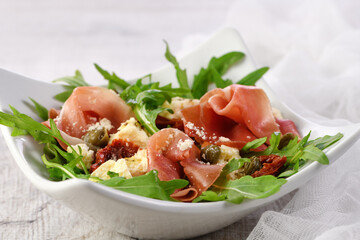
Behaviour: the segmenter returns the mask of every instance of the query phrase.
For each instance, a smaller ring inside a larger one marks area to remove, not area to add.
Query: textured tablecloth
[[[99,84],[101,79],[92,66],[94,61],[128,79],[143,75],[165,64],[163,38],[168,41],[173,52],[181,55],[225,25],[238,25],[232,20],[247,21],[231,11],[235,1],[202,0],[198,1],[129,1],[73,1],[69,0],[57,1],[21,1],[3,0],[0,4],[0,67],[38,80],[49,81],[64,75],[72,75],[75,69],[80,69],[88,82]],[[0,216],[0,239],[130,239],[129,237],[108,230],[99,224],[87,219],[52,199],[32,186],[20,171],[13,160],[5,144],[2,136],[0,136]],[[293,196],[293,192],[275,202],[261,208],[234,224],[219,231],[197,238],[200,239],[245,239],[256,225],[262,213],[267,210],[280,211]],[[245,29],[251,38],[254,30]],[[261,47],[255,49],[255,56],[261,51]],[[7,83],[3,80],[0,80],[0,86]],[[263,58],[263,63],[268,64],[267,59]],[[275,39],[262,39],[267,42]],[[259,14],[255,7],[254,14]]]

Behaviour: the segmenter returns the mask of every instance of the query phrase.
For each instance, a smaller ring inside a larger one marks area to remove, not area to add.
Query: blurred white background
[[[164,39],[169,42],[172,52],[180,56],[191,50],[218,30],[226,26],[234,27],[240,32],[259,66],[271,66],[270,70],[265,77],[277,93],[294,109],[307,118],[332,125],[351,121],[360,123],[360,1],[324,0],[285,1],[245,0],[197,0],[168,1],[164,0],[147,1],[143,0],[134,1],[114,0],[92,1],[81,0],[43,1],[38,0],[26,1],[1,0],[0,5],[0,67],[38,80],[49,81],[62,76],[73,74],[76,69],[80,69],[88,83],[102,84],[102,78],[92,66],[95,62],[128,80],[148,73],[167,63],[164,57]],[[291,194],[259,210],[227,228],[198,239],[245,239],[258,223],[249,239],[339,239],[360,239],[360,218],[358,212],[360,205],[356,200],[358,191],[347,184],[359,183],[360,169],[357,160],[360,148],[358,143],[351,151],[296,193]],[[0,239],[130,239],[125,236],[107,230],[98,224],[86,219],[40,192],[30,184],[16,166],[1,137],[0,142],[0,177]],[[0,87],[7,81],[0,78]],[[300,205],[305,198],[307,206]],[[261,219],[261,214],[270,209]],[[334,219],[330,224],[326,219]]]
[[[190,36],[200,35],[210,35],[223,26],[232,1],[227,0],[223,1],[204,0],[196,1],[168,1],[164,0],[150,1],[143,0],[137,1],[119,1],[115,0],[95,1],[82,0],[78,1],[10,1],[1,1],[0,16],[1,27],[0,50],[0,67],[20,73],[39,80],[49,81],[65,74],[73,74],[75,69],[80,69],[91,83],[102,79],[93,68],[93,63],[98,63],[128,79],[140,76],[160,67],[166,63],[164,56],[165,48],[163,40],[168,41],[173,51],[177,54],[182,48],[184,39]]]

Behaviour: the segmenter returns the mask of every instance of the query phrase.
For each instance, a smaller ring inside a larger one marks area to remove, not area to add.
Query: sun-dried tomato
[[[253,177],[257,177],[265,175],[272,175],[276,176],[285,163],[287,159],[286,156],[281,156],[273,154],[270,155],[260,156],[260,161],[263,166],[260,170],[254,172],[251,176]]]
[[[90,172],[92,172],[96,170],[100,165],[107,161],[111,159],[116,159],[132,157],[138,150],[139,146],[131,142],[129,142],[125,140],[119,139],[114,139],[111,144],[97,151],[95,163],[91,165]]]

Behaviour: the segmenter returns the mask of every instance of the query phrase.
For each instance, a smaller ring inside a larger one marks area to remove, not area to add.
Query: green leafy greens
[[[38,142],[44,144],[44,153],[41,158],[49,171],[50,179],[59,181],[74,178],[89,179],[90,175],[82,160],[81,147],[76,151],[62,136],[52,119],[49,120],[50,124],[50,128],[34,120],[30,117],[21,113],[11,106],[12,114],[8,113],[0,112],[0,123],[13,129],[11,136],[30,135]],[[182,188],[188,185],[188,180],[179,179],[170,181],[160,181],[156,171],[151,171],[145,175],[134,177],[130,179],[126,179],[112,175],[112,179],[106,180],[98,179],[99,183],[119,190],[143,196],[164,200],[174,200],[169,196],[177,189]],[[61,149],[58,145],[56,139],[58,139],[70,147],[71,151],[68,152]]]
[[[167,42],[165,41],[166,46],[166,50],[165,55],[166,59],[171,63],[172,63],[176,71],[176,75],[180,88],[187,90],[189,91],[183,96],[189,98],[193,98],[193,96],[192,96],[188,82],[188,78],[185,69],[181,69],[179,64],[177,60],[173,54],[171,53]]]
[[[98,65],[95,66],[98,70],[109,82],[114,89],[122,89],[120,96],[132,109],[135,114],[137,119],[141,124],[147,131],[148,133],[153,134],[160,130],[157,127],[155,122],[157,117],[159,113],[165,110],[171,112],[173,110],[162,107],[163,103],[167,100],[170,104],[172,98],[176,96],[181,96],[185,95],[191,91],[185,88],[172,88],[171,83],[164,86],[160,86],[159,82],[151,82],[151,75],[147,75],[142,78],[138,79],[133,85],[128,84],[125,80],[117,81],[121,78],[115,77],[115,74],[111,75],[105,70]],[[149,83],[144,84],[143,81],[145,80],[149,80]]]
[[[47,108],[46,108],[39,103],[33,99],[29,97],[29,98],[33,103],[35,107],[35,110],[38,115],[42,120],[46,121],[48,118],[48,112]]]
[[[270,140],[270,145],[263,152],[251,151],[251,149],[255,149],[266,142],[266,138],[257,139],[246,144],[241,151],[241,155],[246,157],[267,155],[274,154],[287,157],[287,161],[283,170],[278,176],[267,175],[254,178],[248,175],[235,180],[228,180],[227,177],[230,173],[241,168],[249,158],[233,159],[224,167],[220,176],[208,191],[203,192],[194,202],[207,201],[216,201],[225,200],[234,203],[240,203],[246,198],[252,199],[265,198],[277,192],[286,181],[284,178],[288,177],[299,171],[299,166],[309,161],[316,161],[322,164],[329,164],[328,158],[321,150],[325,149],[341,139],[344,135],[340,133],[333,136],[326,136],[317,138],[313,140],[309,141],[310,133],[298,142],[297,136],[293,139],[284,147],[279,150],[278,146],[281,140],[281,135],[274,133]]]
[[[198,74],[194,76],[194,80],[192,86],[192,95],[196,98],[201,98],[208,90],[209,84],[214,83],[217,88],[224,88],[234,83],[228,79],[223,79],[222,77],[232,66],[240,61],[245,57],[245,53],[233,51],[225,54],[219,57],[213,57],[209,62],[207,68],[202,68]],[[248,85],[253,85],[266,73],[269,68],[267,67],[263,67],[249,74],[242,79],[237,82],[237,84]]]
[[[173,199],[169,196],[177,189],[183,188],[188,185],[188,181],[181,179],[177,179],[169,181],[160,181],[157,174],[157,170],[153,170],[144,175],[131,178],[127,179],[120,177],[112,177],[111,179],[107,180],[100,181],[99,183],[112,188],[126,192],[131,193],[142,196],[152,198],[163,200],[167,200],[171,201]]]
[[[273,133],[269,141],[268,147],[262,151],[254,150],[267,143],[267,137],[260,138],[246,144],[240,151],[242,158],[229,161],[223,169],[219,177],[211,187],[192,202],[211,201],[221,201],[225,200],[236,204],[240,203],[245,199],[257,199],[267,197],[279,191],[280,187],[287,182],[286,178],[298,172],[301,166],[310,161],[316,161],[322,164],[329,164],[329,161],[323,150],[340,140],[344,136],[340,133],[333,136],[325,136],[309,141],[310,133],[300,140],[295,136],[287,141],[285,146],[280,133]],[[144,175],[126,179],[111,171],[107,173],[110,179],[105,180],[95,177],[91,177],[83,161],[82,151],[81,147],[75,148],[65,141],[53,120],[49,119],[50,128],[19,112],[14,107],[10,106],[12,113],[0,112],[0,123],[12,129],[12,136],[30,135],[38,142],[44,145],[44,153],[41,158],[48,170],[50,179],[60,181],[73,178],[88,179],[118,190],[147,197],[163,200],[173,200],[170,196],[175,190],[184,188],[190,183],[186,180],[178,179],[167,181],[160,181],[157,170],[153,170]],[[120,97],[131,107],[138,120],[148,133],[153,134],[160,130],[156,127],[156,120],[160,112],[167,111],[172,113],[171,109],[162,106],[166,101],[170,103],[173,97],[200,98],[207,92],[210,84],[214,84],[217,88],[224,88],[234,83],[229,79],[223,79],[230,68],[244,59],[245,54],[237,51],[227,53],[221,56],[211,58],[207,66],[201,69],[194,77],[191,89],[186,70],[181,67],[175,56],[171,52],[166,41],[165,58],[174,66],[179,87],[174,89],[170,83],[161,87],[159,82],[152,82],[152,74],[147,75],[139,79],[133,84],[121,78],[114,73],[110,73],[95,63],[95,67],[108,83],[108,88],[118,92]],[[228,179],[229,174],[237,170],[245,169],[253,157],[271,155],[286,156],[286,162],[277,176],[267,175],[254,178],[249,175],[234,180]],[[76,70],[75,75],[54,80],[54,82],[64,82],[65,91],[56,95],[55,99],[65,103],[76,87],[90,86],[84,79],[80,71]],[[235,83],[244,85],[253,85],[268,71],[269,67],[263,67],[252,72]],[[33,108],[42,120],[48,120],[48,110],[34,99],[30,98],[34,106]],[[68,146],[67,152],[62,149],[56,139],[62,142]]]
[[[248,159],[232,159],[223,169],[221,174],[209,190],[203,193],[193,202],[206,201],[219,201],[219,199],[225,200],[234,203],[238,204],[242,202],[245,198],[253,199],[264,198],[269,196],[277,192],[280,188],[287,181],[284,179],[279,179],[273,176],[269,175],[254,178],[250,176],[245,176],[240,178],[236,180],[227,180],[227,175],[243,166],[243,163]]]

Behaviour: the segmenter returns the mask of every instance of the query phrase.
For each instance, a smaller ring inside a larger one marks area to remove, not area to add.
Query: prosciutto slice
[[[253,86],[247,86],[234,84],[223,89],[214,89],[203,96],[200,100],[200,104],[196,106],[181,110],[184,117],[185,132],[189,135],[193,137],[201,143],[205,141],[218,145],[222,144],[241,149],[246,143],[261,137],[266,137],[270,139],[272,133],[279,132],[285,133],[289,131],[296,131],[295,125],[287,124],[289,120],[277,122],[272,112],[270,102],[264,91],[260,88]],[[266,146],[262,146],[257,150],[262,150]],[[223,141],[224,138],[229,141]]]
[[[234,84],[220,91],[215,92],[211,91],[202,98],[201,102],[207,102],[212,109],[218,114],[226,117],[238,123],[246,126],[257,138],[266,137],[270,137],[272,133],[280,131],[273,115],[270,102],[265,92],[260,87],[239,85]]]
[[[80,87],[76,88],[64,104],[56,121],[58,129],[73,137],[80,138],[86,133],[88,126],[95,123],[104,118],[107,118],[111,123],[113,127],[110,132],[112,133],[117,130],[121,123],[127,120],[134,115],[131,110],[131,109],[115,92],[105,88],[90,86]]]
[[[219,176],[223,167],[222,165],[209,165],[199,161],[200,157],[200,150],[195,145],[192,139],[183,132],[173,128],[167,128],[155,133],[149,140],[147,149],[148,161],[148,171],[156,169],[160,180],[165,181],[184,178],[186,176],[190,182],[190,186],[186,189],[181,190],[173,194],[172,197],[181,201],[191,201],[209,188]]]
[[[292,133],[300,138],[300,135],[296,127],[294,122],[290,120],[284,119],[276,119],[276,121],[279,125],[280,131],[282,134],[291,133]]]

